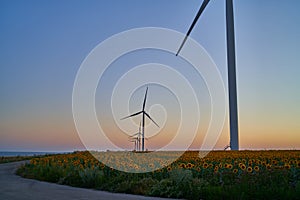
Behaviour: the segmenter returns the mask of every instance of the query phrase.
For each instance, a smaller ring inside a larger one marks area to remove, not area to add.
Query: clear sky
[[[102,0],[98,1],[68,0],[40,0],[0,0],[0,150],[49,151],[64,151],[84,148],[77,134],[72,117],[72,92],[76,74],[83,60],[94,47],[112,35],[129,29],[141,27],[163,27],[186,33],[202,1],[198,0],[151,0]],[[300,60],[299,56],[300,48],[300,1],[296,0],[281,1],[277,0],[234,0],[237,67],[238,101],[239,111],[240,143],[241,149],[289,149],[300,148]],[[211,0],[205,11],[190,36],[204,47],[213,59],[220,71],[226,87],[227,83],[225,19],[225,0]],[[172,97],[166,90],[154,85],[149,88],[149,107],[157,102],[165,102],[166,110],[173,110],[176,117],[176,101],[172,101]],[[109,131],[115,131],[114,136],[119,134],[117,130],[109,126],[112,121],[105,121],[105,93],[98,92],[96,105],[100,123],[104,123]],[[159,52],[137,52],[137,55],[128,55],[128,59],[123,61],[128,67],[135,59],[139,60],[135,64],[141,64],[158,56]],[[220,150],[229,143],[228,118],[226,120],[223,132],[215,148]],[[175,117],[163,130],[171,136],[178,119]],[[140,87],[132,97],[132,102],[141,101],[145,89]],[[104,80],[106,85],[103,90],[111,91],[115,78]],[[166,54],[155,60],[176,65]],[[192,148],[197,149],[202,140],[200,135],[194,142]],[[125,148],[130,149],[133,145],[126,142],[115,141]],[[139,104],[132,103],[129,110],[133,112],[140,109]],[[164,144],[153,142],[148,148],[155,148]],[[195,78],[188,72],[184,72],[188,81]],[[121,72],[112,67],[112,74],[117,74]],[[205,109],[205,99],[199,104]],[[116,64],[122,62],[122,58]],[[167,102],[173,102],[169,106]]]

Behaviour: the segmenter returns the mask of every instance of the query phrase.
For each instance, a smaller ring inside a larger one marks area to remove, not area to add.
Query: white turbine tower
[[[239,150],[238,124],[238,115],[237,102],[236,79],[236,72],[235,49],[235,44],[234,23],[233,4],[233,0],[226,0],[226,15],[227,49],[227,54],[228,76],[229,100],[229,110],[230,132],[230,142],[229,147],[230,145],[231,150]],[[176,55],[177,56],[182,48],[192,30],[200,16],[209,2],[211,0],[204,0],[199,10],[188,31]]]

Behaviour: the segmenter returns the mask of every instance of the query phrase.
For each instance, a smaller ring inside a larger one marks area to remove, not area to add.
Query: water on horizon
[[[40,155],[53,154],[57,154],[66,153],[68,152],[30,152],[14,151],[0,151],[0,157],[7,157],[22,156],[36,156]]]

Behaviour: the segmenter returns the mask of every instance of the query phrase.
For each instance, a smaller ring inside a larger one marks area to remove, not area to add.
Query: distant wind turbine
[[[142,111],[140,111],[136,113],[130,115],[120,119],[123,120],[137,115],[142,114],[142,151],[144,151],[144,147],[145,147],[144,143],[145,137],[145,116],[147,116],[158,128],[159,126],[150,116],[145,110],[146,100],[147,98],[148,88],[147,86],[144,99],[143,104]]]
[[[137,151],[138,151],[138,142],[139,142],[137,137],[135,138],[131,138],[129,141],[133,143],[134,141],[134,150]]]
[[[238,126],[238,117],[237,102],[236,79],[236,72],[235,49],[235,44],[234,23],[233,4],[233,0],[226,0],[226,15],[227,49],[227,54],[228,76],[229,98],[229,105],[230,137],[230,142],[229,147],[233,150],[239,150]],[[178,52],[176,54],[177,57],[187,39],[196,23],[210,0],[204,0],[200,8],[189,29],[182,43],[179,48]]]
[[[135,138],[137,142],[137,149],[136,147],[137,151],[140,151],[141,149],[141,140],[142,136],[141,125],[141,121],[139,125],[139,129],[138,133],[132,134],[134,135],[129,136],[129,138]],[[136,136],[138,137],[133,137]]]

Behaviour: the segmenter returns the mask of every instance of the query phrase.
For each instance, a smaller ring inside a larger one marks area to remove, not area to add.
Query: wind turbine
[[[134,137],[134,136],[138,136],[136,137],[135,138],[137,141],[137,150],[140,151],[141,149],[141,145],[140,147],[141,141],[142,136],[141,138],[142,135],[141,128],[141,121],[139,127],[139,132],[134,134],[128,137],[130,138],[134,138]]]
[[[140,151],[141,145],[140,147],[141,142],[141,138],[143,137],[137,136],[138,137],[130,136],[129,137],[129,141],[131,142],[135,142],[135,149],[136,151]],[[148,138],[144,138],[147,140],[148,140]]]
[[[138,141],[139,143],[137,136],[136,138],[132,138],[128,141],[133,142],[134,142],[134,150],[137,151],[138,149]]]
[[[226,20],[227,50],[227,54],[228,76],[229,100],[229,110],[230,132],[230,142],[229,147],[230,145],[231,150],[239,150],[238,127],[238,117],[237,102],[236,79],[236,72],[235,49],[235,44],[234,23],[233,4],[233,0],[226,0]],[[176,55],[177,56],[181,50],[188,37],[199,18],[202,13],[210,0],[204,0],[200,8],[189,29]]]
[[[121,118],[121,120],[132,117],[137,115],[142,114],[142,151],[144,151],[144,147],[145,147],[144,143],[145,137],[145,116],[147,116],[158,128],[159,126],[150,116],[145,110],[146,100],[147,98],[148,88],[147,86],[146,90],[143,103],[142,111],[140,111],[136,113],[130,115],[123,118]]]

